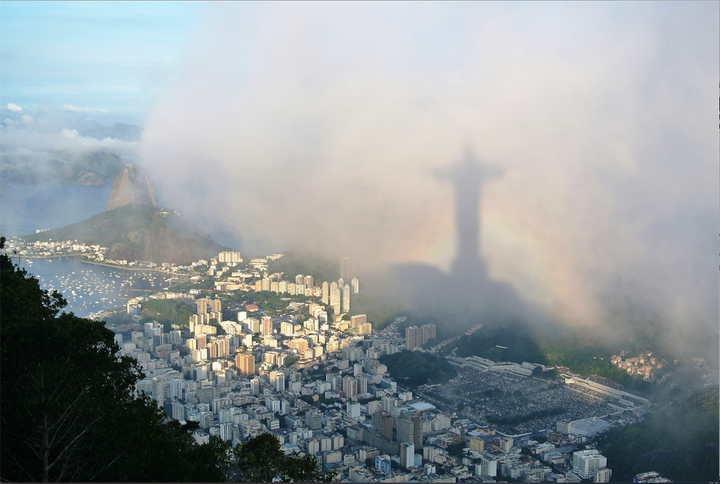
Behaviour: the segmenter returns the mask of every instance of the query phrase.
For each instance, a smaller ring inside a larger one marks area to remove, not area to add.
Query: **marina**
[[[64,310],[83,317],[119,306],[123,306],[128,299],[162,290],[168,286],[166,274],[150,271],[134,271],[89,264],[84,264],[79,257],[61,257],[57,258],[39,259],[13,258],[16,263],[38,279],[41,289],[49,291],[58,290],[68,302]]]

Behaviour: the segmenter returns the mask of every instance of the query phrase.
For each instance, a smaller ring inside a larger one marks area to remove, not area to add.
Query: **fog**
[[[179,81],[150,109],[140,157],[167,205],[180,210],[211,233],[221,229],[237,235],[241,251],[307,249],[332,257],[355,256],[361,274],[389,267],[426,267],[450,275],[458,249],[454,184],[440,175],[472,153],[480,166],[497,168],[498,175],[483,182],[478,194],[478,247],[489,279],[508,286],[529,305],[537,305],[568,327],[598,331],[624,326],[634,318],[659,319],[679,345],[711,332],[717,340],[718,306],[718,232],[717,119],[718,51],[717,6],[713,3],[374,3],[216,4],[207,6],[184,58]]]

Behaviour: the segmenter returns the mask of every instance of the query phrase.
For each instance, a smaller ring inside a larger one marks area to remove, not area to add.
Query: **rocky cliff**
[[[149,179],[142,169],[135,164],[131,163],[123,167],[116,175],[113,184],[108,200],[107,209],[109,211],[128,205],[135,204],[153,207],[157,207],[155,192],[153,187]]]

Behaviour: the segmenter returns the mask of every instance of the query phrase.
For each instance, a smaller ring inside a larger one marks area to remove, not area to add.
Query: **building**
[[[612,474],[611,469],[605,467],[596,470],[593,479],[593,483],[606,483],[610,482],[610,478]]]
[[[261,321],[261,325],[260,330],[262,336],[265,336],[272,335],[273,331],[272,324],[272,320],[270,316],[263,316]]]
[[[341,311],[345,313],[350,312],[351,296],[351,289],[349,285],[343,286],[342,295],[342,304]]]
[[[249,353],[237,353],[235,360],[236,366],[240,375],[244,376],[255,375],[255,359],[253,355]]]
[[[385,454],[386,455],[376,456],[374,464],[377,469],[382,473],[386,475],[390,474],[392,470],[391,465],[391,460],[389,455]]]
[[[207,307],[209,303],[209,299],[207,298],[201,298],[196,300],[197,315],[198,314],[204,314],[208,312]]]
[[[476,466],[476,475],[483,477],[497,477],[497,460],[490,456],[484,455],[480,455],[480,464]]]
[[[322,283],[322,303],[326,305],[330,304],[329,303],[330,292],[329,291],[329,285],[326,281]]]
[[[422,433],[420,420],[420,416],[414,413],[405,413],[397,418],[397,441],[400,443],[409,443],[414,445],[414,449],[420,450],[422,447]]]
[[[270,374],[270,381],[274,388],[276,392],[281,392],[285,390],[285,376],[283,372],[279,371],[275,371]]]
[[[241,252],[229,251],[224,251],[219,253],[218,260],[221,263],[238,263],[243,262],[241,256]]]
[[[420,330],[417,326],[410,326],[405,329],[405,345],[408,350],[421,347],[422,343],[422,334]]]
[[[603,456],[595,449],[579,451],[573,452],[573,472],[585,479],[593,478],[596,470],[603,468],[607,466],[607,458]]]
[[[414,467],[415,446],[411,443],[400,443],[400,465],[405,468]]]
[[[336,282],[330,283],[329,303],[332,308],[335,315],[341,314],[341,293],[338,285]]]
[[[594,417],[572,421],[567,424],[567,431],[568,435],[572,435],[580,437],[584,436],[587,437],[592,436],[604,431],[609,427],[609,423],[607,421]]]
[[[303,282],[306,288],[312,288],[314,285],[314,277],[309,275],[304,277]]]
[[[359,294],[359,281],[356,277],[351,280],[352,292],[354,294]]]

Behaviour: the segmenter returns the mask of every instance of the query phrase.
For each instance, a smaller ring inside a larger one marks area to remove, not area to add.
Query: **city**
[[[277,436],[285,453],[300,452],[315,455],[325,470],[336,471],[337,479],[344,482],[492,482],[503,478],[528,482],[609,482],[613,465],[592,446],[593,437],[610,427],[641,422],[650,402],[644,397],[608,386],[602,380],[585,379],[566,370],[552,378],[542,374],[552,369],[533,363],[496,362],[475,356],[460,358],[451,353],[446,357],[458,374],[446,384],[425,384],[412,389],[398,385],[380,358],[405,351],[436,353],[446,342],[437,341],[435,325],[409,326],[404,316],[378,332],[365,315],[346,316],[361,286],[355,274],[354,261],[344,258],[338,281],[316,281],[312,275],[268,273],[267,261],[279,259],[282,254],[254,258],[244,264],[239,252],[223,252],[209,261],[201,260],[187,266],[143,264],[103,260],[103,249],[72,242],[24,245],[11,239],[8,248],[26,257],[84,254],[83,261],[172,273],[187,291],[167,290],[128,300],[123,309],[126,321],[118,322],[117,312],[102,312],[93,316],[99,320],[115,314],[113,329],[122,355],[137,359],[146,376],[138,382],[135,390],[151,396],[170,418],[200,424],[193,436],[198,445],[217,437],[234,445],[266,431]],[[178,300],[194,310],[185,325],[165,325],[156,321],[139,324],[145,303],[155,300]],[[279,294],[286,304],[285,310],[266,310],[257,304],[239,302],[238,295],[264,292]],[[668,481],[657,474],[652,482]]]

